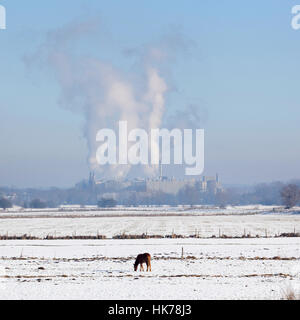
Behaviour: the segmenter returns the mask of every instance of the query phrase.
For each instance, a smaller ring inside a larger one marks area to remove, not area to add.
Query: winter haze
[[[290,24],[293,1],[265,1],[256,6],[232,1],[218,3],[191,1],[187,4],[180,1],[116,1],[112,2],[80,1],[73,3],[54,1],[40,3],[30,0],[23,3],[15,1],[3,1],[7,11],[7,29],[0,33],[1,48],[0,55],[0,110],[1,114],[0,141],[1,148],[0,167],[1,185],[24,187],[70,186],[87,176],[90,170],[95,170],[98,176],[113,177],[156,175],[152,168],[135,168],[124,166],[100,168],[95,164],[96,132],[103,127],[114,127],[119,120],[127,120],[130,128],[174,127],[205,128],[205,174],[220,174],[225,184],[251,184],[260,182],[285,181],[296,178],[300,153],[298,146],[300,110],[298,97],[300,33],[292,29]],[[168,176],[176,174],[176,169],[166,168]]]

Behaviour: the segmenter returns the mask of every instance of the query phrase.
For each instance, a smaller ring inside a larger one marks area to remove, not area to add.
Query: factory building
[[[188,186],[193,187],[195,186],[196,180],[182,180],[182,181],[174,179],[162,179],[158,180],[152,180],[146,181],[146,191],[149,192],[162,192],[168,194],[176,195],[180,190]]]
[[[224,191],[219,181],[218,173],[215,177],[203,176],[202,179],[193,179],[185,180],[169,179],[165,177],[161,177],[157,180],[146,180],[146,192],[162,192],[168,194],[176,195],[179,191],[187,187],[195,187],[195,186],[199,188],[201,192],[215,194]]]
[[[114,198],[125,198],[133,194],[142,194],[161,193],[175,196],[182,190],[189,187],[192,188],[196,188],[201,192],[205,193],[216,194],[224,191],[220,183],[218,174],[215,176],[207,176],[191,179],[181,180],[174,178],[170,178],[163,176],[162,167],[160,164],[160,171],[159,169],[160,176],[156,179],[138,179],[121,181],[115,180],[110,180],[96,181],[94,173],[91,173],[87,184],[89,189],[95,191],[100,194],[114,194]]]

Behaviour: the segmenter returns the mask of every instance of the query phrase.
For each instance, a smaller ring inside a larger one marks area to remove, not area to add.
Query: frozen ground
[[[7,299],[281,299],[289,288],[300,291],[300,238],[278,238],[276,239],[211,239],[207,240],[191,239],[111,240],[87,241],[0,241],[0,299]],[[134,256],[147,251],[153,256],[152,273],[133,273]],[[184,251],[184,259],[181,259],[182,247]]]
[[[89,217],[134,216],[158,216],[163,215],[168,216],[172,215],[179,216],[199,215],[203,216],[220,215],[242,215],[265,214],[271,213],[274,214],[300,214],[300,207],[295,207],[292,209],[285,209],[279,206],[249,205],[245,206],[229,206],[226,208],[222,208],[211,206],[178,206],[174,207],[170,206],[149,206],[127,207],[122,206],[111,209],[100,209],[95,206],[86,206],[82,207],[78,206],[61,206],[60,208],[44,209],[25,209],[17,207],[5,210],[0,209],[1,218],[14,217],[25,217],[30,218],[35,217]]]
[[[248,233],[252,236],[274,236],[283,233],[300,232],[300,215],[285,214],[281,215],[275,214],[258,214],[254,215],[213,215],[205,216],[201,215],[177,216],[159,216],[155,215],[151,216],[129,217],[85,217],[65,218],[61,217],[35,218],[13,217],[0,219],[0,235],[20,236],[26,234],[40,238],[44,238],[48,235],[52,236],[93,235],[99,234],[110,238],[116,235],[124,234],[139,235],[143,234],[168,236],[173,233],[185,236],[196,235],[203,237],[218,236],[224,234],[228,236],[241,236]]]
[[[0,299],[280,299],[285,296],[285,292],[291,289],[300,293],[300,238],[255,238],[253,239],[173,239],[73,241],[0,241]],[[200,207],[196,208],[125,208],[107,211],[69,209],[65,211],[56,210],[30,211],[14,210],[0,213],[0,235],[18,236],[25,234],[42,238],[46,236],[89,235],[101,234],[109,238],[125,233],[130,234],[168,235],[173,233],[186,236],[195,235],[208,238],[214,235],[240,236],[246,234],[270,237],[281,233],[300,232],[300,215],[296,211],[283,211],[275,207],[250,206],[221,209]],[[136,254],[148,252],[153,256],[153,273],[133,273],[133,264]],[[184,259],[180,259],[183,247]]]

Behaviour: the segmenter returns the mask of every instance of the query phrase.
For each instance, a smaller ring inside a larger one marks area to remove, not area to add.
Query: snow
[[[21,235],[25,234],[43,238],[49,235],[55,236],[103,234],[108,238],[125,233],[139,235],[144,233],[165,236],[173,233],[185,236],[196,234],[203,238],[126,240],[64,240],[0,241],[0,299],[160,299],[164,300],[185,299],[282,299],[287,291],[291,289],[300,294],[300,238],[270,238],[281,233],[300,232],[300,215],[296,214],[297,208],[292,211],[282,211],[280,207],[248,206],[223,209],[198,207],[194,208],[186,207],[118,208],[114,210],[85,210],[59,211],[62,209],[37,211],[6,211],[0,213],[0,235]],[[133,265],[136,255],[148,251],[152,256],[152,273],[133,272]],[[261,238],[235,239],[213,239],[213,235],[241,236],[248,233]]]
[[[195,299],[282,299],[287,288],[300,289],[300,238],[267,239],[176,239],[72,241],[0,241],[1,270],[0,299],[6,299]],[[133,263],[137,253],[149,252],[152,256],[152,273],[133,272]],[[184,259],[181,259],[182,247],[184,251]]]
[[[229,206],[226,208],[221,208],[213,206],[184,206],[184,205],[175,207],[169,206],[149,206],[127,207],[120,206],[110,209],[100,209],[95,206],[87,206],[81,207],[77,205],[72,206],[66,205],[58,208],[34,209],[24,209],[17,207],[5,210],[0,209],[1,217],[54,217],[69,216],[76,217],[83,216],[87,217],[110,216],[124,216],[163,215],[224,215],[244,215],[276,213],[281,214],[300,214],[300,207],[295,207],[291,209],[285,209],[279,206],[252,205],[242,206]]]
[[[60,217],[40,218],[26,218],[22,217],[18,218],[12,217],[0,219],[0,235],[21,235],[26,234],[42,238],[48,235],[54,236],[79,235],[103,235],[109,238],[125,233],[139,235],[144,234],[165,236],[173,233],[186,236],[195,235],[196,233],[201,237],[205,237],[218,236],[224,234],[228,236],[241,236],[245,233],[254,236],[274,236],[281,233],[300,232],[300,215],[270,215],[260,214],[258,215],[213,215],[205,216],[201,215],[177,216],[160,216],[156,215],[148,216],[138,216],[88,217],[84,216],[71,218]]]

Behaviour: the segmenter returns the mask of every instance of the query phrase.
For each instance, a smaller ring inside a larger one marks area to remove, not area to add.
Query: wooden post
[[[184,257],[184,248],[182,246],[182,254],[181,258],[183,261]]]

